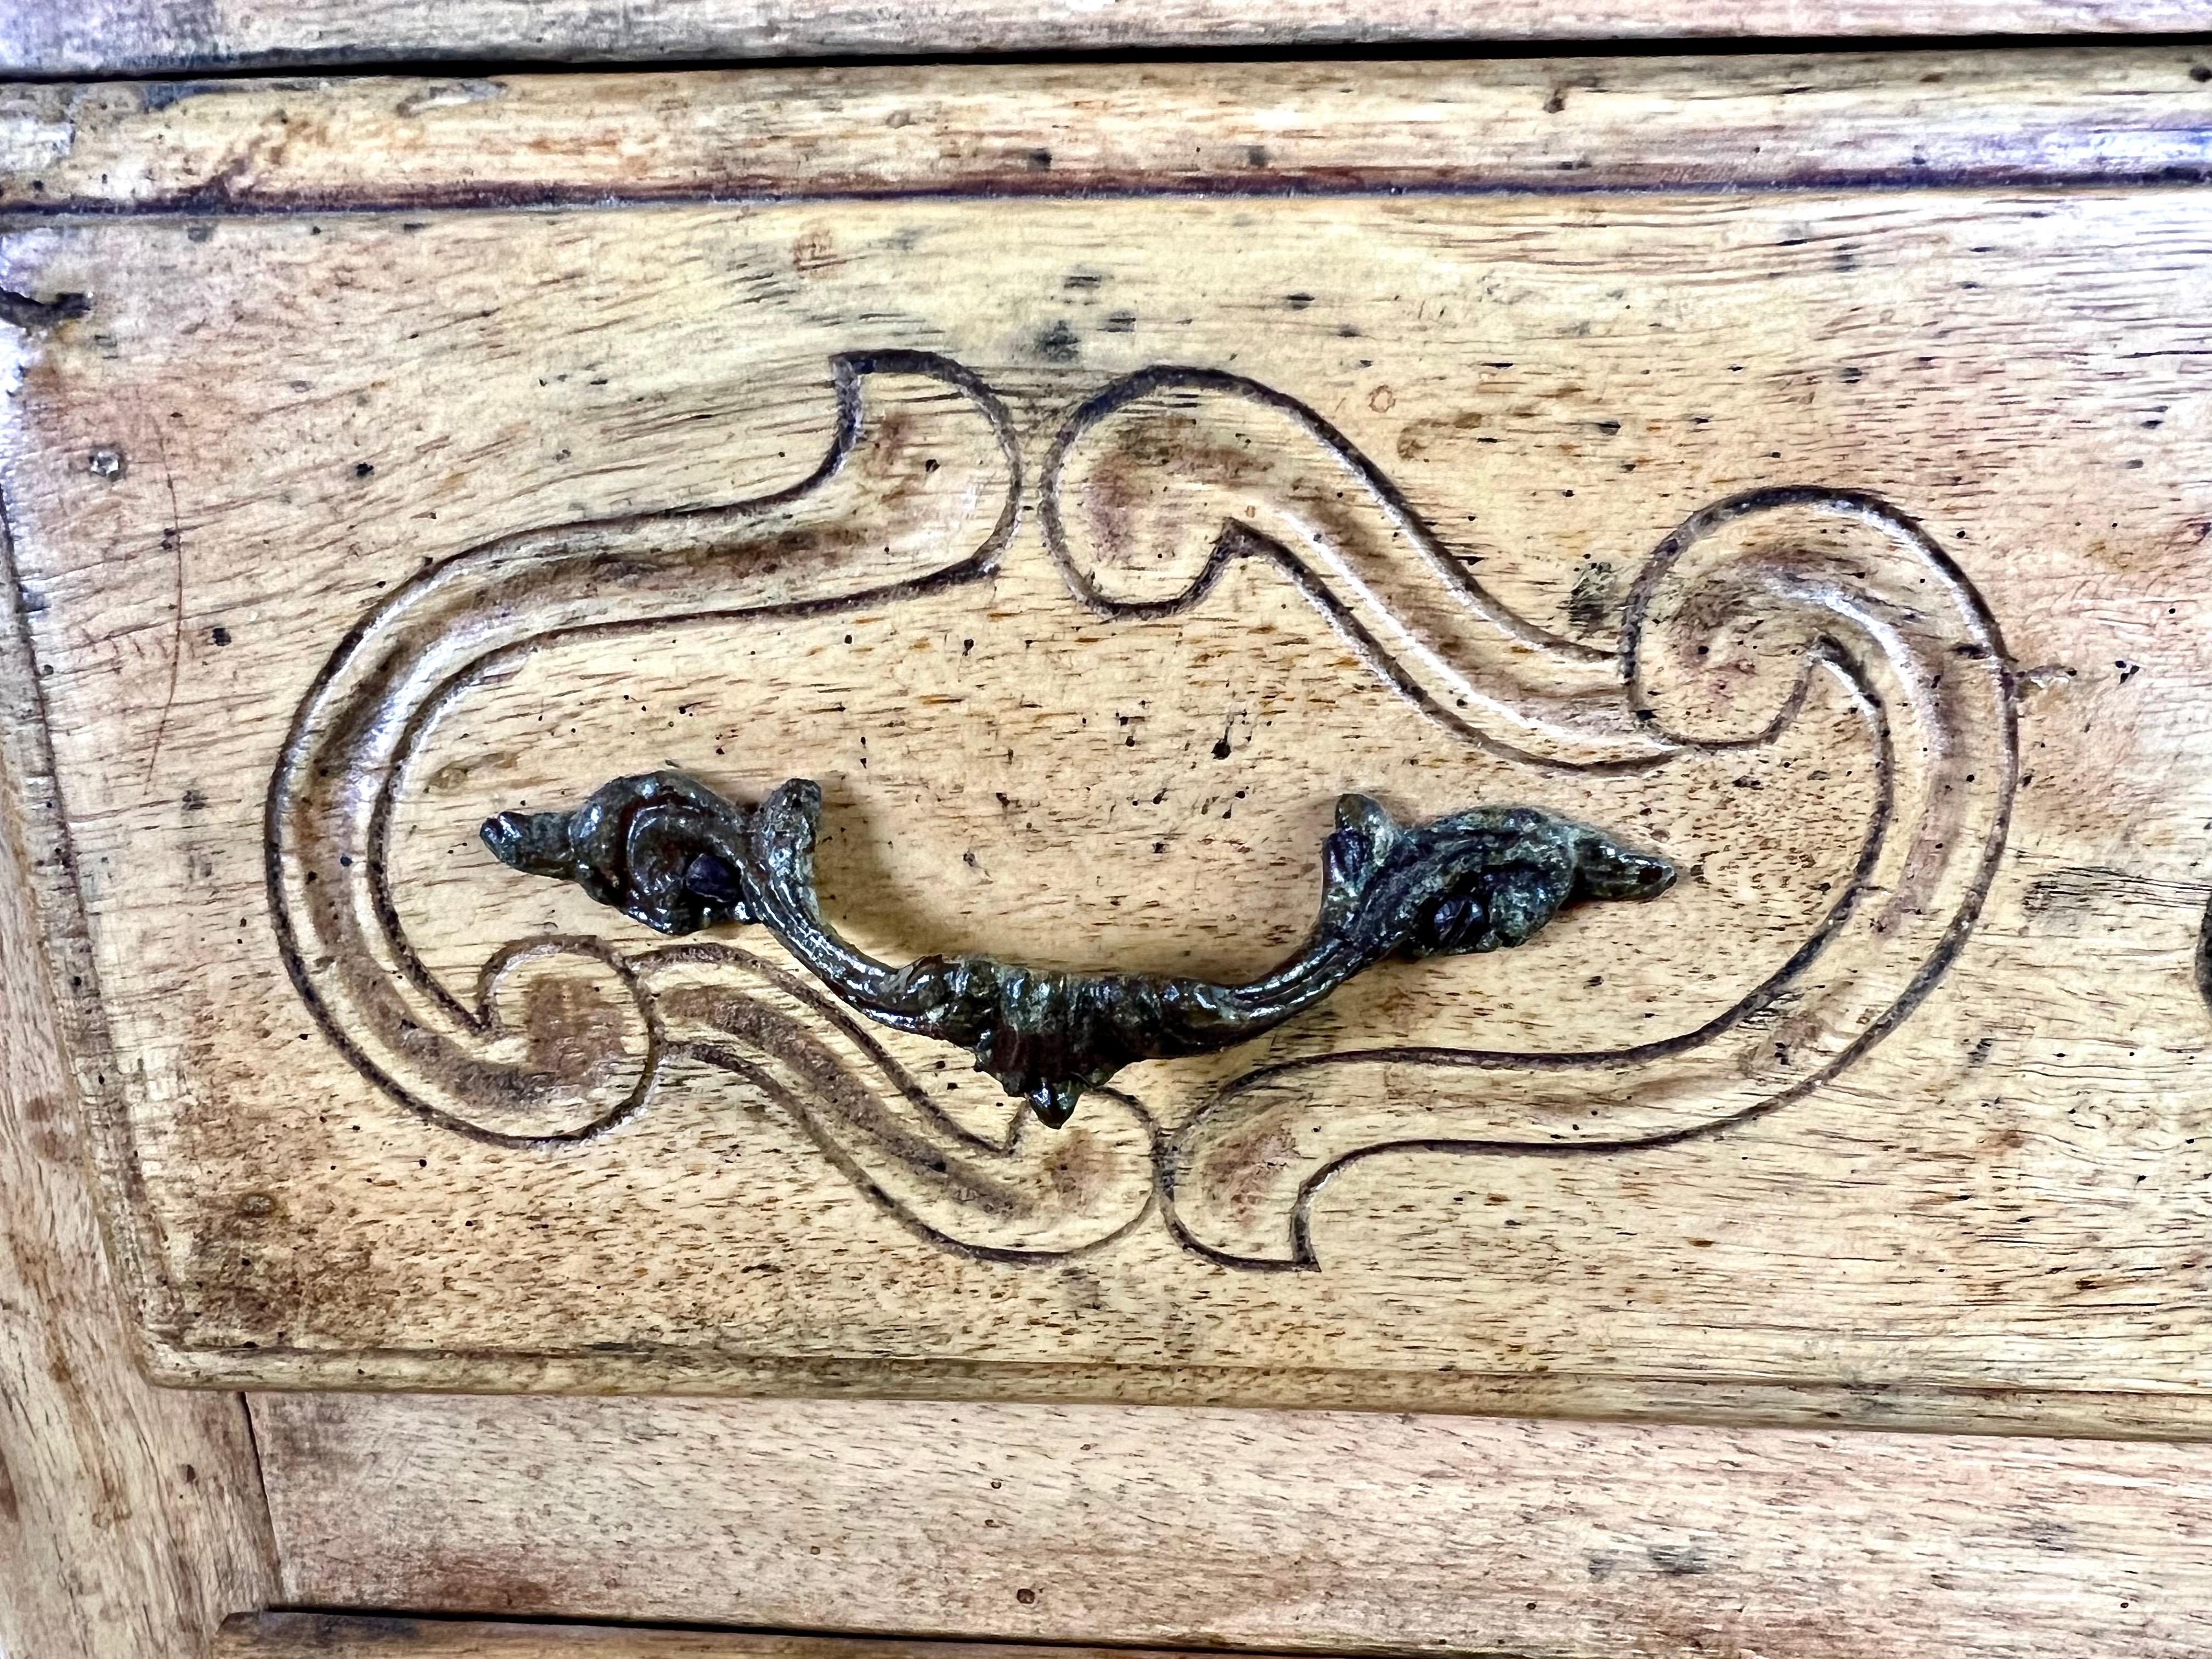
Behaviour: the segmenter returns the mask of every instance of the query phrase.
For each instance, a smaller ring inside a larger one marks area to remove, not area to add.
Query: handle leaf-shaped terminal
[[[896,969],[854,948],[823,918],[816,889],[813,854],[822,793],[811,780],[790,780],[754,809],[729,801],[682,772],[663,771],[611,781],[574,811],[503,812],[485,822],[481,836],[497,857],[520,871],[574,882],[593,898],[663,933],[684,934],[725,923],[760,923],[848,1005],[882,1024],[956,1043],[1050,1127],[1066,1123],[1084,1089],[1100,1086],[1131,1062],[1213,1052],[1261,1034],[1320,1000],[1376,961],[1487,951],[1525,943],[1562,910],[1585,901],[1654,898],[1674,884],[1675,871],[1664,858],[1629,849],[1603,833],[1531,807],[1477,808],[1420,825],[1403,824],[1370,796],[1345,794],[1322,852],[1323,890],[1319,916],[1309,937],[1273,971],[1240,986],[1170,975],[1037,969],[980,955],[928,956]]]

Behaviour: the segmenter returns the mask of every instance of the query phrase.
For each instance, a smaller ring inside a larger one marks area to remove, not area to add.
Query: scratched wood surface
[[[1130,1650],[970,1643],[629,1628],[578,1625],[546,1626],[459,1620],[369,1618],[325,1613],[270,1613],[236,1618],[224,1628],[214,1659],[295,1659],[295,1656],[319,1655],[331,1659],[398,1656],[402,1659],[1107,1659]],[[1190,1656],[1162,1653],[1161,1659],[1191,1659]]]
[[[1431,0],[1292,0],[1261,9],[1234,0],[1123,0],[1115,4],[1017,5],[1011,0],[925,0],[895,6],[878,0],[635,0],[615,9],[581,0],[86,0],[70,5],[9,0],[0,6],[0,74],[73,75],[476,60],[643,62],[710,58],[1182,48],[1305,49],[1366,43],[1753,37],[1819,37],[2170,33],[2205,27],[2208,14],[2195,0],[1504,0],[1477,9]]]
[[[1560,1659],[1729,1654],[1884,1659],[1898,1654],[2184,1659],[2212,1644],[2205,1446],[1335,1413],[865,1402],[352,1396],[262,1395],[254,1401],[292,1602],[329,1607],[444,1607],[495,1618],[569,1617],[961,1635],[973,1638],[1310,1651],[1509,1653]]]
[[[216,1626],[230,1613],[275,1599],[277,1571],[244,1403],[236,1396],[157,1390],[142,1374],[128,1310],[103,1259],[100,1227],[27,872],[57,857],[50,775],[43,764],[30,677],[13,625],[0,635],[0,1188],[8,1196],[0,1238],[0,1649],[19,1659],[175,1659],[204,1653]]]
[[[2188,45],[2161,47],[1429,61],[1195,63],[861,66],[692,72],[0,86],[0,205],[13,214],[579,205],[956,191],[1027,195],[1123,191],[1135,176],[1153,188],[1260,197],[1323,190],[1468,189],[2170,182],[2203,175],[2203,121],[2212,100],[2212,54]]]
[[[2143,1432],[2204,1422],[2203,1057],[2212,1028],[2197,969],[2212,777],[2187,744],[2202,708],[2206,201],[2193,185],[1975,184],[1936,190],[1450,191],[1197,196],[1133,170],[1112,197],[966,192],[538,212],[25,214],[0,249],[19,324],[0,478],[75,860],[47,899],[90,931],[72,1000],[120,1257],[162,1373],[201,1382],[884,1392],[1808,1417]],[[573,805],[608,777],[672,763],[745,799],[791,775],[823,781],[827,904],[880,955],[981,949],[1047,964],[1247,975],[1306,927],[1333,798],[1361,788],[1412,817],[1509,800],[1571,813],[1680,866],[1664,898],[1577,909],[1517,951],[1381,967],[1278,1034],[1221,1057],[1137,1066],[1057,1133],[1027,1120],[954,1049],[834,1019],[748,930],[687,950],[489,856],[474,830],[493,811]],[[2183,102],[2133,141],[2185,162],[2212,102],[2185,53],[2112,59]],[[287,94],[303,131],[389,101],[384,84]],[[201,101],[239,112],[237,157],[269,116],[259,92]],[[1266,122],[1224,103],[1218,133],[1252,144]],[[1066,100],[1007,92],[1001,127]],[[1457,182],[1488,179],[1474,134]]]

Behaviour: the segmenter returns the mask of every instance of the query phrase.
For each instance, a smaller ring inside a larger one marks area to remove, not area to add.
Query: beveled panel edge
[[[706,1357],[635,1350],[565,1356],[381,1351],[194,1350],[155,1339],[150,1361],[158,1381],[177,1387],[234,1389],[248,1392],[682,1398],[701,1401],[871,1401],[1048,1407],[1162,1407],[1476,1417],[1595,1424],[1723,1426],[1768,1430],[1846,1429],[1958,1436],[2174,1442],[2212,1441],[2212,1398],[2172,1391],[2028,1389],[1986,1386],[1796,1382],[1719,1376],[1656,1377],[1562,1371],[1535,1374],[993,1362],[939,1358]]]
[[[338,1659],[1200,1659],[1190,1650],[1093,1648],[1002,1642],[855,1637],[592,1624],[544,1625],[457,1617],[394,1616],[319,1612],[273,1612],[235,1615],[218,1632],[212,1659],[292,1659],[311,1655]]]
[[[0,223],[70,216],[598,207],[908,195],[1213,195],[2190,184],[2212,179],[2212,48],[2172,45],[1949,52],[1446,61],[899,65],[435,79],[397,77],[0,85]]]
[[[86,1012],[51,983],[51,966],[82,944],[74,897],[50,886],[60,853],[50,757],[10,583],[0,603],[0,1176],[10,1216],[0,1259],[0,1649],[63,1659],[167,1659],[182,1640],[198,1649],[226,1612],[274,1595],[279,1569],[245,1401],[237,1395],[185,1395],[151,1389],[143,1374],[146,1342],[107,1260],[124,1246],[92,1176],[87,1143],[102,1144],[70,1096],[68,1055]],[[0,580],[11,571],[4,499],[0,499]]]
[[[74,848],[58,788],[40,665],[31,640],[8,499],[0,494],[0,828],[13,830],[13,852],[40,935],[30,947],[49,981],[60,1058],[76,1086],[77,1119],[88,1189],[98,1198],[99,1231],[126,1309],[141,1369],[160,1380],[161,1357],[147,1328],[149,1322],[174,1325],[173,1297],[143,1203],[141,1172],[120,1126],[126,1110],[94,962],[89,928],[76,877]],[[126,1194],[133,1200],[123,1216],[112,1200]]]

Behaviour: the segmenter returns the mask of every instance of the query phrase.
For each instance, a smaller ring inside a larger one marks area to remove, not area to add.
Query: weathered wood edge
[[[324,1613],[270,1613],[233,1617],[218,1634],[214,1659],[286,1659],[312,1655],[334,1659],[385,1655],[415,1659],[1201,1659],[1191,1650],[805,1635],[592,1625],[543,1625],[456,1619],[395,1618]]]
[[[275,1548],[249,1422],[240,1398],[179,1395],[155,1389],[142,1373],[140,1345],[103,1256],[104,1206],[95,1206],[65,1051],[88,1033],[68,1029],[49,975],[82,949],[82,927],[59,875],[64,856],[33,667],[24,642],[2,502],[0,565],[9,592],[0,619],[0,1182],[9,1220],[0,1255],[0,1647],[33,1659],[174,1659],[207,1652],[215,1624],[228,1613],[274,1600],[277,1579]],[[104,1251],[135,1262],[137,1243],[107,1237]]]
[[[101,1000],[94,952],[75,872],[74,854],[53,757],[49,720],[16,562],[7,501],[0,502],[0,827],[9,833],[0,859],[35,941],[25,939],[26,954],[44,982],[50,1046],[75,1086],[76,1140],[94,1190],[112,1201],[97,1204],[97,1227],[107,1262],[127,1301],[139,1344],[135,1364],[149,1375],[159,1372],[160,1357],[149,1329],[173,1328],[178,1322],[173,1288],[159,1266],[159,1248],[141,1198],[141,1172],[131,1140],[127,1106]]]
[[[384,78],[0,85],[0,215],[17,224],[72,216],[581,207],[912,195],[1306,194],[2201,183],[2212,178],[2212,48],[2166,46],[1972,52],[1425,62],[884,66],[439,80]]]
[[[291,1605],[336,1609],[445,1607],[489,1619],[684,1620],[729,1627],[1280,1651],[1671,1655],[2201,1656],[2212,1620],[2203,1525],[2207,1465],[2202,1448],[1437,1418],[1105,1409],[287,1396],[256,1397]]]
[[[919,0],[902,5],[799,0],[638,0],[613,9],[589,0],[544,0],[526,8],[486,0],[446,0],[428,7],[399,0],[308,0],[283,7],[228,0],[82,0],[65,5],[15,0],[20,15],[0,15],[0,64],[9,74],[93,74],[465,58],[615,62],[883,53],[1317,46],[1421,41],[1765,37],[1791,38],[2177,32],[2204,26],[2203,15],[2187,0],[2021,0],[2001,7],[1976,0],[1504,0],[1477,9],[1414,0],[1293,0],[1253,7],[1210,0],[1125,0],[1113,6],[1034,5],[1018,0]]]
[[[521,1353],[320,1352],[260,1349],[248,1354],[183,1349],[154,1337],[153,1363],[159,1379],[179,1387],[346,1393],[398,1391],[461,1395],[517,1394],[932,1401],[1047,1405],[1127,1405],[1482,1415],[1592,1423],[1713,1425],[1791,1429],[1849,1427],[1915,1433],[2172,1441],[2212,1439],[2212,1400],[2179,1393],[1802,1382],[1734,1378],[1655,1378],[1567,1372],[1528,1375],[1077,1364],[1063,1365],[923,1359],[696,1356],[619,1350],[575,1357]]]

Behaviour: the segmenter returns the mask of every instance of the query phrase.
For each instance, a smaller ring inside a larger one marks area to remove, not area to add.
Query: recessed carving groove
[[[837,1168],[929,1238],[988,1256],[1061,1255],[1119,1236],[1158,1203],[1187,1248],[1236,1267],[1311,1267],[1310,1200],[1336,1169],[1385,1149],[1551,1156],[1662,1145],[1772,1110],[1848,1067],[1923,1000],[1973,927],[2003,842],[2017,768],[2007,656],[1982,599],[1924,530],[1873,495],[1800,485],[1747,491],[1692,514],[1658,544],[1632,583],[1618,648],[1606,651],[1540,629],[1475,584],[1389,479],[1325,419],[1282,392],[1213,369],[1158,367],[1111,385],[1073,410],[1050,443],[1036,501],[1047,542],[1078,599],[1108,620],[1168,615],[1197,602],[1233,560],[1260,558],[1295,583],[1377,676],[1467,742],[1556,775],[1649,772],[1685,757],[1772,743],[1814,699],[1857,711],[1876,787],[1853,874],[1784,965],[1730,1007],[1689,1029],[1645,1042],[1567,1054],[1352,1046],[1239,1076],[1170,1130],[1155,1127],[1137,1075],[1094,1099],[1058,1138],[1018,1119],[1003,1140],[961,1129],[842,1009],[763,957],[714,945],[628,954],[592,938],[524,939],[493,954],[469,999],[443,990],[407,944],[386,855],[394,798],[417,738],[461,691],[546,643],[598,632],[885,602],[989,572],[1022,510],[1020,453],[1005,407],[976,376],[944,359],[902,352],[838,359],[839,438],[820,469],[793,489],[752,503],[534,532],[463,554],[420,577],[354,631],[303,705],[269,794],[269,888],[288,967],[325,1030],[379,1088],[441,1124],[500,1144],[546,1145],[593,1137],[642,1108],[677,1056],[739,1072],[784,1104]],[[757,916],[758,892],[711,881],[659,896],[686,927]]]
[[[599,1133],[643,1104],[660,1069],[660,1021],[618,955],[597,940],[552,939],[493,957],[470,1007],[437,984],[412,950],[391,898],[386,861],[392,797],[412,744],[444,700],[515,653],[582,632],[659,625],[759,609],[885,601],[926,582],[964,580],[988,570],[1012,532],[1019,505],[1019,457],[1002,405],[965,370],[927,353],[898,352],[841,357],[832,367],[840,419],[831,451],[807,479],[762,500],[529,532],[456,556],[407,584],[342,643],[301,706],[268,797],[268,883],[281,946],[295,983],[325,1030],[364,1073],[410,1107],[463,1132],[499,1141],[568,1140]],[[600,1002],[629,1021],[622,1078],[533,1073],[498,1001],[517,971],[550,953],[590,965]]]

